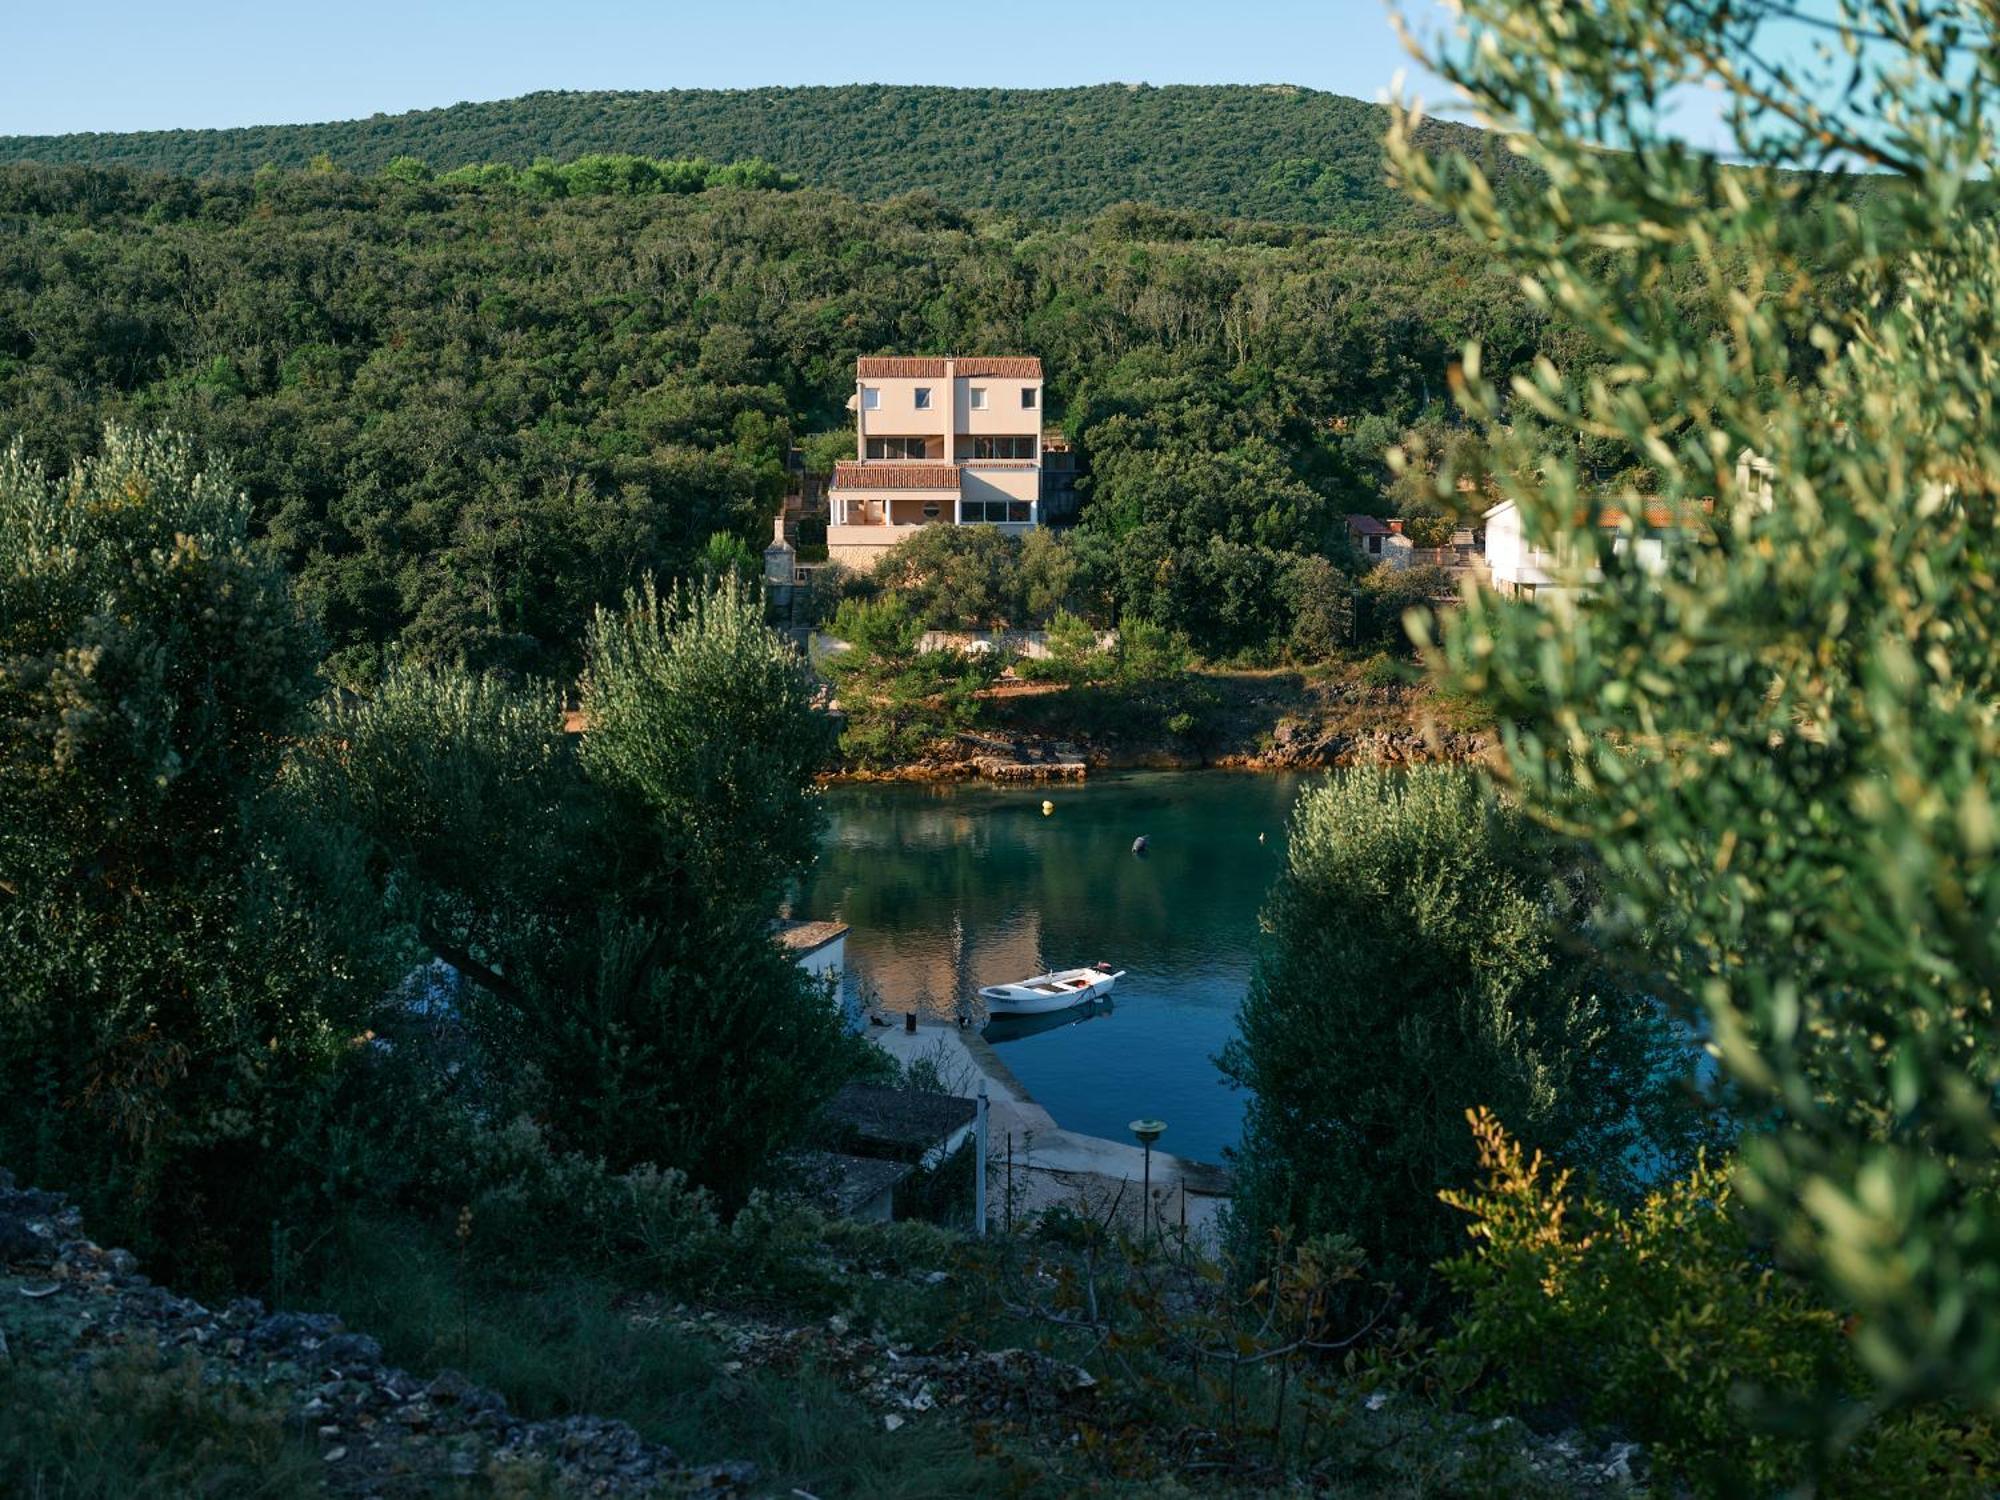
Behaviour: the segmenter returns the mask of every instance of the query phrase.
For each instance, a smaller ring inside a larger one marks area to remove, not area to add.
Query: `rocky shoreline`
[[[1498,737],[1489,730],[1436,730],[1413,724],[1390,724],[1361,730],[1303,719],[1285,719],[1274,727],[1268,745],[1209,753],[1160,747],[1111,747],[1048,739],[1024,732],[984,733],[941,746],[923,760],[885,768],[845,767],[821,773],[819,783],[941,783],[985,781],[1003,784],[1081,782],[1094,773],[1129,770],[1311,771],[1362,765],[1473,764],[1489,758],[1498,746]]]

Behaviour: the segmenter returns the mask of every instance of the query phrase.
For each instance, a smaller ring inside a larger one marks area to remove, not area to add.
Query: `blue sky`
[[[308,7],[291,0],[71,0],[70,4],[20,4],[6,22],[7,84],[0,91],[0,135],[313,122],[513,96],[539,89],[636,89],[876,82],[988,86],[1051,86],[1117,81],[1225,83],[1289,82],[1375,100],[1408,63],[1381,0],[914,0],[652,0],[352,0]],[[1438,0],[1405,0],[1404,11],[1420,26],[1440,24]],[[1428,102],[1442,102],[1440,87],[1423,88]]]

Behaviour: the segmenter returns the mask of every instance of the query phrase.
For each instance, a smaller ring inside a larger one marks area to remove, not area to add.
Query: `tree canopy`
[[[1084,508],[1101,540],[1106,615],[1144,615],[1224,655],[1283,631],[1273,600],[1287,559],[1338,547],[1342,512],[1381,507],[1384,448],[1425,411],[1441,411],[1460,340],[1478,336],[1495,368],[1561,349],[1547,319],[1453,234],[1403,232],[1370,237],[1125,210],[1060,229],[971,216],[919,197],[870,208],[826,193],[711,186],[699,193],[537,195],[515,181],[433,181],[307,170],[205,182],[100,169],[0,167],[0,432],[23,436],[31,461],[56,474],[112,419],[179,430],[235,463],[258,529],[275,543],[329,640],[335,677],[362,685],[394,658],[565,677],[580,665],[583,622],[646,575],[691,577],[718,531],[762,548],[795,442],[847,428],[855,358],[866,353],[981,349],[1038,353],[1050,373],[1050,410],[1094,469]]]
[[[1380,144],[1389,119],[1381,105],[1291,86],[1108,86],[1063,89],[966,89],[877,85],[732,91],[558,92],[331,124],[0,138],[0,161],[128,167],[196,176],[247,175],[261,168],[307,168],[319,157],[348,170],[373,174],[401,157],[447,171],[485,162],[526,170],[539,158],[570,160],[598,153],[665,155],[728,162],[758,158],[811,184],[872,200],[931,190],[953,205],[1031,217],[1085,218],[1124,200],[1145,200],[1170,210],[1276,219],[1364,230],[1409,226],[1425,217],[1387,184]],[[1514,165],[1496,141],[1462,125],[1431,126],[1441,144],[1471,151],[1499,175]]]
[[[1419,1294],[1435,1265],[1463,1241],[1458,1219],[1437,1194],[1473,1184],[1477,1162],[1466,1111],[1486,1105],[1523,1138],[1600,1176],[1609,1191],[1630,1190],[1637,1164],[1671,1162],[1690,1147],[1693,1118],[1676,1104],[1694,1059],[1691,1037],[1677,1036],[1658,1004],[1607,959],[1588,923],[1596,882],[1588,859],[1499,802],[1464,768],[1349,769],[1302,794],[1293,817],[1286,865],[1263,918],[1269,933],[1222,1070],[1250,1092],[1233,1214],[1245,1264],[1257,1265],[1269,1230],[1351,1236],[1376,1272]]]
[[[1721,1058],[1761,1113],[1745,1144],[1739,1191],[1770,1235],[1855,1316],[1854,1351],[1890,1398],[1953,1390],[1988,1405],[2000,1385],[2000,1063],[1992,1022],[2000,949],[1995,807],[2000,805],[2000,458],[1991,370],[2000,246],[1978,184],[1993,160],[2000,57],[1984,8],[1850,0],[1830,9],[1826,55],[1774,62],[1760,32],[1781,6],[1614,0],[1562,9],[1468,0],[1469,33],[1434,62],[1549,175],[1546,195],[1507,203],[1474,164],[1392,140],[1398,172],[1423,199],[1450,211],[1614,365],[1587,376],[1560,360],[1508,379],[1466,350],[1464,407],[1491,427],[1502,489],[1520,504],[1529,536],[1602,570],[1583,595],[1528,609],[1481,598],[1446,633],[1452,674],[1499,713],[1509,776],[1526,806],[1597,847],[1617,916],[1701,1004]],[[1655,501],[1680,518],[1665,574],[1650,577],[1614,553],[1592,511],[1643,499],[1593,490],[1549,431],[1576,433],[1644,458],[1659,477]],[[1657,103],[1693,81],[1720,87],[1737,168],[1665,134]],[[1797,170],[1847,162],[1874,169],[1873,211],[1820,197]],[[1697,290],[1708,332],[1649,290],[1676,275]],[[1502,397],[1539,417],[1533,429],[1502,421]]]

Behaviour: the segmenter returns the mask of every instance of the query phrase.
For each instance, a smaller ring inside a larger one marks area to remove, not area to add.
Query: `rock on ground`
[[[124,1348],[149,1346],[198,1361],[205,1381],[259,1392],[280,1402],[293,1429],[317,1440],[329,1493],[359,1497],[392,1497],[479,1476],[497,1477],[510,1467],[538,1470],[562,1493],[595,1496],[675,1495],[714,1500],[750,1494],[758,1473],[750,1463],[691,1466],[620,1421],[582,1415],[531,1422],[512,1416],[503,1397],[448,1369],[427,1380],[386,1363],[377,1340],[347,1329],[333,1314],[269,1311],[255,1299],[238,1299],[217,1311],[150,1283],[129,1251],[101,1248],[85,1236],[80,1213],[59,1195],[17,1189],[10,1174],[0,1171],[0,1299],[33,1301],[36,1315],[29,1330],[0,1341],[0,1357],[84,1369]]]

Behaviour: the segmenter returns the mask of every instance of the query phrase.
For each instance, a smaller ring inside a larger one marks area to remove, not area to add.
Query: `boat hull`
[[[978,992],[992,1018],[1046,1014],[1071,1009],[1109,996],[1120,975],[1094,970],[1077,970],[1042,976],[1018,984],[983,987]]]

